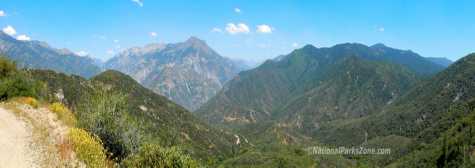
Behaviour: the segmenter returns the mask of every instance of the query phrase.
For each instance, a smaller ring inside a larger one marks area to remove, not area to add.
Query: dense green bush
[[[79,122],[79,126],[99,136],[103,142],[105,147],[111,154],[111,158],[119,162],[131,153],[136,152],[139,147],[139,141],[141,141],[141,135],[139,130],[134,129],[136,124],[127,114],[125,106],[126,104],[125,95],[117,92],[112,91],[103,86],[96,86],[101,89],[95,91],[81,102],[78,114]]]
[[[37,97],[38,94],[41,88],[41,83],[32,79],[28,75],[25,71],[21,71],[17,69],[15,64],[4,57],[0,56],[0,100],[5,100],[14,97],[22,96],[23,97]]]
[[[0,57],[0,78],[2,78],[10,76],[17,72],[16,65],[16,64],[1,56]]]
[[[139,167],[162,168],[194,168],[199,167],[197,162],[193,160],[190,156],[183,154],[179,149],[175,147],[169,148],[163,148],[159,145],[155,144],[146,144],[141,147],[138,153],[132,155],[127,158],[124,162],[126,167]]]

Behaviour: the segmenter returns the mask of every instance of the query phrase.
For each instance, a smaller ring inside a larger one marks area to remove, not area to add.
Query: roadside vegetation
[[[115,161],[119,166],[130,167],[147,167],[170,168],[192,168],[199,167],[197,162],[177,147],[164,147],[156,143],[150,144],[146,142],[153,142],[153,138],[144,133],[144,129],[138,121],[126,112],[126,95],[107,88],[104,86],[100,86],[101,89],[96,90],[82,101],[78,109],[80,111],[79,116],[81,119],[78,124],[82,128],[98,136],[102,141],[104,147],[109,153],[108,157]]]
[[[41,83],[30,78],[26,71],[18,70],[15,63],[10,61],[4,57],[0,55],[0,100],[6,100],[10,98],[17,97],[32,97],[36,98],[40,91],[42,87]]]
[[[66,107],[61,103],[57,102],[50,104],[49,106],[49,110],[55,113],[61,121],[62,121],[67,125],[71,127],[75,127],[77,122],[77,120],[74,114]]]
[[[84,130],[79,128],[71,128],[68,135],[71,145],[72,143],[73,148],[76,153],[78,158],[85,163],[88,167],[95,168],[99,168],[106,167],[107,163],[106,155],[100,139]]]
[[[199,167],[198,163],[189,156],[183,154],[181,150],[176,147],[168,148],[164,148],[159,145],[155,144],[146,144],[141,147],[139,152],[131,155],[124,161],[126,167],[146,167],[169,168],[173,167],[180,168],[195,168]]]
[[[46,155],[41,167],[58,166],[75,167],[83,165],[87,167],[97,168],[106,167],[127,167],[192,168],[199,167],[199,163],[177,147],[164,147],[158,144],[142,143],[154,137],[148,137],[141,130],[141,123],[127,114],[126,96],[119,92],[109,89],[105,86],[99,86],[87,94],[78,93],[77,102],[74,107],[74,112],[59,100],[48,97],[47,85],[32,77],[29,70],[18,69],[15,63],[0,55],[0,100],[5,108],[10,109],[34,126],[35,139]]]

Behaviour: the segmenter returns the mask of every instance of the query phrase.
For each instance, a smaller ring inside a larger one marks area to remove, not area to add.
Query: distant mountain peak
[[[307,45],[285,56],[279,56],[274,62],[268,61],[257,68],[240,73],[238,77],[233,78],[217,95],[196,111],[199,116],[211,123],[224,124],[232,126],[236,125],[240,126],[256,123],[264,123],[283,116],[281,121],[305,127],[303,123],[310,121],[309,123],[321,123],[324,119],[335,119],[339,117],[356,116],[363,116],[377,111],[402,90],[406,90],[415,80],[412,71],[405,69],[398,61],[404,59],[391,59],[400,56],[376,52],[364,45],[356,43],[345,43],[327,48],[317,48],[311,45]],[[360,103],[365,105],[360,109],[352,109]],[[350,97],[349,101],[341,101],[340,97]],[[378,94],[377,99],[374,95],[381,92],[385,94]],[[360,92],[360,88],[366,91]]]
[[[176,46],[171,48],[180,49],[194,49],[195,51],[202,52],[208,54],[216,54],[213,49],[210,48],[205,41],[193,36],[192,36],[189,38],[184,42],[174,44],[172,45]]]
[[[18,39],[14,36],[12,36],[8,34],[1,30],[0,31],[0,40],[9,41],[7,42],[21,43],[32,42],[30,41],[24,41],[16,40]]]
[[[372,44],[371,48],[387,48],[387,46],[385,44],[381,43],[377,43],[373,45]]]
[[[167,44],[161,43],[151,43],[141,47],[136,47],[130,48],[120,52],[119,55],[141,55],[146,53],[155,52],[161,51],[162,49],[166,48]]]
[[[308,44],[303,47],[301,48],[304,50],[311,50],[316,49],[318,48],[312,45],[313,44]]]
[[[0,31],[0,38],[14,38],[4,32],[2,31]]]
[[[220,55],[208,46],[204,41],[195,37],[191,37],[183,42],[161,45],[150,45],[150,49],[160,49],[148,52],[143,48],[138,48],[128,49],[106,62],[105,68],[115,69],[128,74],[145,86],[158,93],[165,96],[189,109],[194,110],[205,102],[221,89],[224,83],[235,76],[241,69],[238,63]]]
[[[194,36],[189,37],[186,41],[186,43],[205,43],[204,40],[202,40]]]
[[[362,48],[367,48],[369,47],[365,45],[360,43],[341,43],[343,44],[338,44],[332,47],[333,48],[340,48],[347,49]]]
[[[184,43],[187,47],[188,46],[192,47],[196,49],[200,49],[206,51],[211,51],[211,49],[207,44],[205,41],[193,36],[191,36],[191,37],[187,39]]]
[[[111,70],[109,69],[93,77],[93,79],[109,79],[113,80],[120,79],[124,81],[125,80],[129,82],[131,82],[135,83],[135,80],[131,77],[119,71],[115,70]]]
[[[32,69],[49,69],[69,74],[79,75],[85,77],[90,77],[100,72],[101,70],[100,66],[96,65],[92,59],[88,57],[82,57],[75,53],[67,49],[60,49],[52,47],[47,43],[43,41],[31,40],[33,41],[24,41],[18,40],[14,37],[0,31],[0,54],[7,56],[10,59],[17,62],[19,66]]]

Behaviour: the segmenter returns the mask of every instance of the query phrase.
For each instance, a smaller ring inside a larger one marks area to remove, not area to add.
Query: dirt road
[[[36,151],[31,148],[32,142],[32,129],[22,120],[15,116],[13,112],[2,108],[0,108],[0,168],[8,168],[12,167],[21,168],[38,167],[37,163],[39,160],[37,156],[39,151]]]

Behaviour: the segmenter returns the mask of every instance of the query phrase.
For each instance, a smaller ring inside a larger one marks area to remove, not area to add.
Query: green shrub
[[[131,153],[136,152],[139,148],[142,137],[139,130],[134,129],[134,121],[126,113],[126,95],[103,88],[96,91],[84,99],[85,101],[81,102],[78,113],[79,123],[80,127],[84,128],[89,131],[100,137],[107,151],[111,152],[111,158],[119,162],[121,161]]]
[[[66,107],[61,103],[57,102],[55,102],[49,106],[49,109],[57,115],[59,120],[60,120],[67,125],[73,127],[75,126],[77,121],[73,113]]]
[[[169,148],[163,148],[156,144],[146,144],[141,147],[138,153],[134,154],[130,156],[123,162],[126,167],[134,167],[167,168],[194,168],[199,167],[197,162],[193,160],[190,156],[183,154],[179,149],[175,147]]]
[[[106,154],[102,146],[102,143],[100,139],[90,134],[84,130],[77,128],[71,128],[69,132],[69,139],[72,145],[77,157],[87,165],[87,167],[96,168],[102,168],[107,166]]]
[[[11,98],[20,96],[27,97],[37,97],[37,94],[39,90],[39,87],[38,82],[35,81],[27,78],[24,76],[20,74],[6,78],[0,80],[0,98],[1,100],[5,100]]]
[[[17,72],[16,64],[10,61],[4,57],[2,56],[0,56],[0,78],[2,78],[10,76]]]
[[[0,100],[4,100],[19,96],[26,97],[37,97],[37,96],[41,89],[41,83],[30,78],[26,72],[17,70],[16,65],[12,62],[0,56]]]

